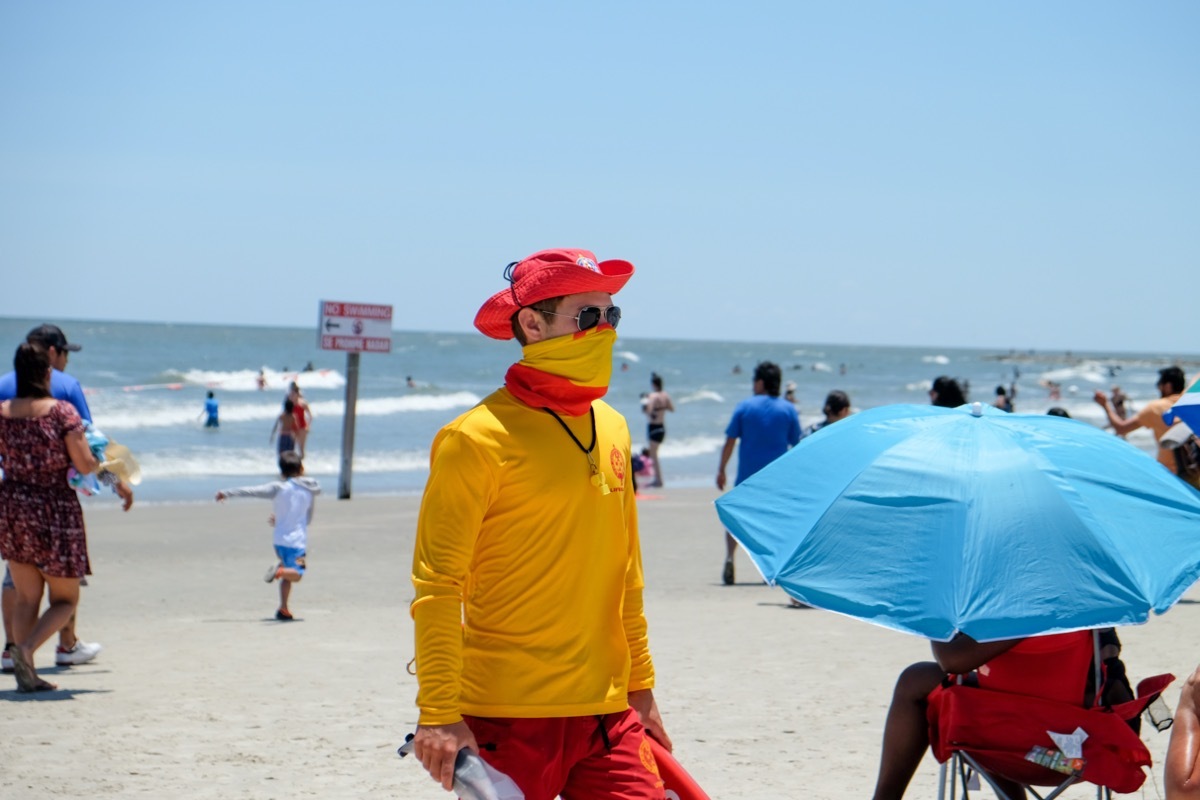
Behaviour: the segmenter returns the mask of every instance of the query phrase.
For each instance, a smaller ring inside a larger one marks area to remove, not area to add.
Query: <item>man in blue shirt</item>
[[[219,428],[219,406],[213,391],[208,390],[201,418],[207,417],[204,424],[205,428]]]
[[[56,325],[44,324],[33,329],[27,334],[26,341],[44,347],[49,353],[52,367],[51,380],[51,395],[56,399],[70,402],[86,422],[93,422],[86,402],[83,389],[77,380],[64,372],[70,353],[81,350],[81,345],[70,343],[61,329]],[[76,637],[75,630],[76,618],[74,614],[59,634],[59,643],[56,653],[56,665],[63,666],[85,663],[93,659],[102,649],[101,644],[84,642]],[[12,615],[15,608],[15,591],[6,566],[0,598],[5,636],[4,652],[0,658],[0,665],[6,673],[13,668],[9,655]],[[16,397],[16,377],[14,371],[0,376],[0,402]],[[133,490],[119,481],[114,487],[124,502],[124,509],[128,510],[133,501]]]
[[[51,394],[55,399],[66,400],[74,406],[85,422],[92,422],[92,418],[80,383],[73,377],[62,371],[66,366],[69,354],[81,350],[80,345],[67,342],[65,335],[57,326],[46,324],[33,329],[26,337],[26,341],[32,344],[38,344],[48,349],[52,366],[51,379]],[[16,394],[16,378],[14,370],[0,376],[0,401],[14,398]]]
[[[756,366],[753,384],[753,396],[742,401],[736,407],[726,431],[726,438],[716,479],[717,488],[726,489],[726,467],[738,441],[738,467],[735,485],[744,481],[799,442],[801,433],[798,415],[794,406],[779,396],[782,379],[781,367],[771,362],[761,362]],[[726,558],[722,576],[723,584],[728,585],[734,584],[734,556],[737,545],[736,540],[726,531]]]

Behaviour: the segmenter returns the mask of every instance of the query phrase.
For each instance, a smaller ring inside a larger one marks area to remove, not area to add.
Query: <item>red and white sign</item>
[[[393,306],[333,301],[321,301],[319,307],[319,323],[318,332],[319,348],[326,350],[389,353],[391,348]]]

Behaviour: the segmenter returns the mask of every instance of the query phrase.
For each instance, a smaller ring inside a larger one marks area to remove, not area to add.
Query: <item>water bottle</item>
[[[455,764],[453,788],[461,800],[524,800],[524,794],[509,777],[489,765],[479,756],[465,747],[458,753]]]
[[[456,757],[452,788],[461,800],[525,800],[523,793],[510,777],[492,767],[475,753],[464,747]],[[412,751],[413,734],[408,734],[404,745],[399,748],[398,754],[402,759]]]

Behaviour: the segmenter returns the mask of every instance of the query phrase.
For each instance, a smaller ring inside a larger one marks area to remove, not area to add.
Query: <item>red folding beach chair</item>
[[[1045,637],[1045,641],[1058,640],[1061,651],[1053,673],[1044,672],[1047,650],[1037,651],[1041,637],[1024,641],[1031,644],[1029,665],[1021,664],[1021,653],[1006,659],[1006,675],[990,676],[986,687],[961,684],[940,687],[930,694],[927,714],[932,752],[942,765],[938,800],[954,800],[961,785],[963,800],[969,800],[968,781],[973,773],[985,779],[999,798],[1009,798],[995,778],[1014,782],[1042,800],[1054,799],[1074,783],[1089,782],[1097,786],[1097,798],[1136,791],[1145,780],[1144,767],[1151,766],[1150,752],[1126,721],[1139,715],[1175,677],[1163,674],[1140,682],[1137,699],[1112,707],[1084,706],[1088,662],[1095,660],[1097,676],[1102,676],[1098,640],[1092,631],[1063,637]],[[1086,734],[1078,757],[1063,753],[1050,733],[1071,734],[1079,730]],[[1032,787],[1051,787],[1044,796]],[[1102,697],[1099,678],[1094,697]]]

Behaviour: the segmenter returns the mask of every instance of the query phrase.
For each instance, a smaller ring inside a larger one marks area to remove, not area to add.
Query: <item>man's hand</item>
[[[418,726],[413,743],[413,753],[435,780],[440,783],[447,792],[452,790],[455,762],[459,751],[465,747],[477,753],[479,748],[474,736],[465,722],[460,721],[449,725],[431,726]]]
[[[726,485],[726,468],[733,453],[736,446],[737,439],[732,437],[727,437],[722,449],[716,479],[717,487],[724,492]]]
[[[1094,392],[1093,398],[1096,403],[1103,407],[1107,408],[1109,400],[1104,391],[1099,389]]]
[[[629,705],[638,715],[641,722],[649,735],[658,742],[669,752],[673,750],[673,745],[670,738],[666,732],[651,689],[631,691],[628,696]]]
[[[134,503],[134,494],[132,489],[122,481],[118,480],[114,487],[115,491],[119,495],[123,502],[123,511],[128,511]]]

